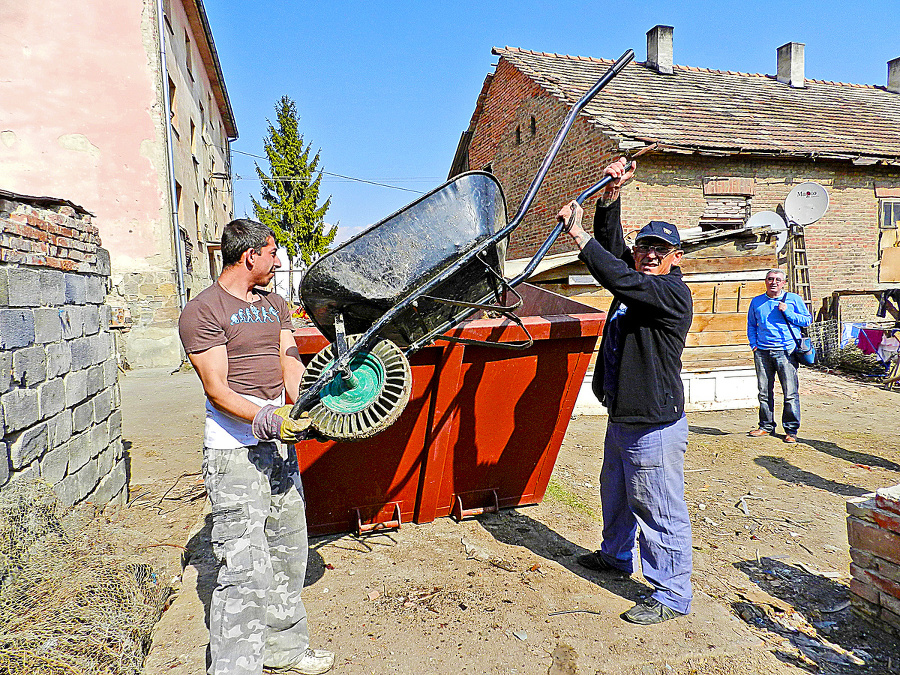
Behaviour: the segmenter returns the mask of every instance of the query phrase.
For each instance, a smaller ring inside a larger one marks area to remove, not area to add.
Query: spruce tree
[[[277,127],[269,120],[264,146],[269,165],[268,175],[255,163],[256,171],[261,184],[261,202],[250,196],[256,218],[274,231],[277,244],[286,249],[290,258],[289,275],[290,294],[289,300],[294,301],[293,264],[298,258],[306,268],[319,257],[327,252],[337,233],[337,224],[326,231],[324,217],[330,205],[330,196],[322,205],[318,204],[322,170],[318,168],[320,157],[318,151],[310,162],[311,143],[305,146],[303,136],[299,134],[299,124],[295,103],[287,96],[283,96],[275,105]]]

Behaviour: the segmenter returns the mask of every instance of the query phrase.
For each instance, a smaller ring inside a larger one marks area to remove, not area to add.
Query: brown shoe
[[[756,438],[757,437],[761,437],[771,435],[771,432],[765,430],[760,428],[758,428],[748,432],[748,436]]]
[[[797,439],[796,436],[790,434],[786,434],[783,440],[785,444],[786,443],[797,443]]]

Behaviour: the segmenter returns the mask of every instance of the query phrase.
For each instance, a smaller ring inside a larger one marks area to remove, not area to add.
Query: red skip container
[[[535,504],[542,500],[582,383],[605,318],[605,312],[525,283],[516,288],[525,301],[517,313],[535,341],[526,351],[440,342],[411,355],[412,389],[410,401],[400,418],[383,433],[362,441],[340,443],[308,441],[296,445],[307,501],[307,523],[311,535],[399,527],[402,522],[426,523],[448,514],[460,518],[506,507]],[[515,342],[524,338],[520,328],[505,319],[477,319],[462,323],[449,334],[470,339]],[[293,336],[305,363],[329,343],[313,326],[297,330]]]

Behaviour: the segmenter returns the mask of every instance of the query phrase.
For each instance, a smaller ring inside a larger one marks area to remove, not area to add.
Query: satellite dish
[[[779,214],[773,211],[760,211],[750,217],[747,222],[747,226],[753,228],[760,228],[769,227],[772,232],[776,233],[776,252],[780,252],[784,247],[787,240],[787,225],[783,217]]]
[[[782,216],[773,211],[763,211],[753,214],[747,221],[746,226],[753,228],[769,227],[775,231],[785,230],[787,226]]]
[[[785,199],[784,206],[785,212],[789,220],[800,225],[807,225],[816,221],[826,213],[829,203],[829,196],[824,187],[816,183],[806,182],[793,188]]]

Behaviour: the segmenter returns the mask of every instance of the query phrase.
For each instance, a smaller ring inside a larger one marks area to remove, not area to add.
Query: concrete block
[[[34,345],[35,331],[33,311],[26,309],[0,309],[0,349],[15,349]]]
[[[63,339],[68,340],[81,337],[84,333],[82,306],[73,305],[69,304],[58,309]]]
[[[107,419],[112,411],[113,405],[113,393],[112,388],[101,389],[92,399],[94,410],[94,423],[98,424]]]
[[[126,487],[126,483],[123,470],[114,470],[105,475],[101,475],[101,479],[95,490],[88,498],[88,500],[98,506],[105,506],[113,502],[115,498],[123,494]]]
[[[101,365],[94,365],[86,369],[87,375],[87,390],[88,396],[92,396],[98,393],[103,387],[103,383],[104,379],[103,374],[103,370]]]
[[[98,333],[89,337],[92,341],[93,357],[92,362],[95,366],[101,364],[108,360],[114,353],[114,344],[112,336],[108,333],[104,334]]]
[[[59,342],[46,345],[47,365],[47,378],[59,377],[69,372],[71,365],[71,350],[68,342]]]
[[[64,409],[53,417],[47,420],[48,428],[48,440],[50,448],[56,448],[61,446],[71,438],[73,431],[73,417],[71,409]]]
[[[82,499],[93,492],[99,482],[100,478],[98,467],[98,463],[96,459],[91,459],[75,473],[76,482],[78,487],[79,499]]]
[[[20,469],[26,466],[46,452],[48,448],[48,427],[46,423],[42,423],[8,436],[10,460],[13,469]]]
[[[39,419],[39,397],[37,389],[14,389],[0,396],[0,406],[4,425],[7,433],[24,429],[36,423]]]
[[[68,463],[70,475],[82,467],[91,459],[93,452],[90,442],[91,440],[89,432],[84,432],[76,435],[73,435],[68,444],[69,456]]]
[[[108,446],[101,451],[98,457],[98,467],[101,477],[106,476],[109,474],[116,463],[117,459],[115,455],[117,449],[113,446]]]
[[[39,270],[23,267],[6,267],[8,298],[7,304],[11,307],[37,307],[41,305],[41,275]]]
[[[108,332],[111,321],[112,315],[112,308],[108,305],[105,304],[100,306],[99,316],[100,318],[100,330],[104,332]]]
[[[89,275],[85,277],[86,283],[86,301],[90,304],[99,305],[103,303],[107,294],[107,280],[105,277],[96,275]]]
[[[109,251],[101,247],[97,249],[96,256],[96,270],[99,275],[103,277],[109,277],[111,274],[111,263]]]
[[[47,419],[57,414],[65,408],[65,386],[62,378],[55,378],[42,383],[37,387],[39,395],[40,415],[42,419]]]
[[[41,284],[41,304],[50,307],[63,305],[65,302],[65,286],[64,273],[54,270],[40,270]]]
[[[93,365],[92,337],[83,337],[70,340],[70,344],[72,355],[72,368],[78,370],[86,368]]]
[[[84,335],[92,335],[97,334],[100,330],[100,306],[98,305],[89,304],[82,307],[82,316]]]
[[[0,442],[0,488],[7,484],[10,478],[11,470],[8,445],[4,442]]]
[[[66,406],[71,408],[83,401],[87,398],[87,370],[73,370],[63,377],[66,391]]]
[[[60,309],[52,307],[43,307],[34,309],[35,339],[35,343],[40,344],[44,344],[56,342],[62,339],[63,335]]]
[[[78,484],[77,480],[73,474],[70,473],[54,485],[54,490],[63,508],[68,508],[75,504],[81,497],[78,492]]]
[[[74,273],[65,273],[65,302],[68,304],[85,305],[87,290],[85,276]]]
[[[20,349],[13,352],[13,380],[23,387],[33,387],[46,380],[46,355],[45,348],[39,344],[31,347]]]
[[[89,399],[76,406],[72,409],[73,425],[73,433],[79,433],[86,430],[93,423],[93,401]]]
[[[122,413],[120,409],[116,408],[111,411],[108,420],[108,425],[110,442],[114,443],[116,439],[120,438],[122,434]]]
[[[39,466],[37,460],[29,465],[17,471],[11,471],[10,484],[20,481],[24,481],[28,482],[40,479]]]
[[[116,357],[112,357],[101,364],[103,371],[103,382],[104,386],[111,386],[118,383],[118,367]]]
[[[90,442],[92,449],[92,457],[97,457],[105,449],[109,446],[108,425],[104,424],[93,425],[90,430]]]
[[[8,351],[0,351],[0,394],[6,393],[8,391],[12,388],[12,352]]]
[[[51,448],[39,462],[40,474],[42,479],[51,484],[55,484],[62,480],[65,476],[67,471],[69,455],[68,444],[64,444],[58,447]]]

